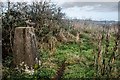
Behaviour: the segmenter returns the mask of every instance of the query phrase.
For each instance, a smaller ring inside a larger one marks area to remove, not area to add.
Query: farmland
[[[84,79],[89,78],[96,79],[100,78],[101,79],[120,78],[120,56],[119,52],[120,48],[120,34],[119,23],[116,21],[100,21],[88,19],[68,19],[62,11],[62,8],[58,7],[52,3],[48,2],[40,1],[42,2],[34,2],[31,4],[27,4],[26,2],[20,3],[21,2],[15,3],[9,2],[5,3],[8,4],[7,9],[4,3],[0,7],[7,10],[2,10],[0,15],[2,19],[2,72],[2,76],[3,80],[58,80],[62,80],[66,79],[70,80],[77,79]],[[17,29],[18,31],[15,30]],[[31,54],[32,56],[29,55]]]

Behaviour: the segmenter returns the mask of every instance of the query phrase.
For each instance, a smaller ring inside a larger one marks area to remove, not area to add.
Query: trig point
[[[28,67],[32,67],[36,64],[38,63],[37,53],[38,55],[37,50],[37,46],[36,42],[37,44],[36,37],[34,32],[34,28],[32,27],[18,27],[15,29],[14,42],[14,55],[13,53],[14,59],[14,64],[17,66],[21,65],[19,64],[24,64],[28,66]]]

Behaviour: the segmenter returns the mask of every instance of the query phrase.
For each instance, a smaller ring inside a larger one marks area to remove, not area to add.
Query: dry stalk
[[[106,58],[108,58],[109,50],[110,37],[109,28],[107,26],[107,30],[105,38],[105,51],[103,55],[103,65],[102,74],[103,76],[107,74],[108,77],[109,75],[109,70],[108,72],[109,67],[108,69],[109,65],[108,62]]]
[[[115,44],[113,48],[113,51],[110,57],[110,59],[109,59],[109,70],[111,71],[109,72],[111,77],[113,72],[115,72],[117,76],[116,69],[117,69],[117,66],[115,67],[113,66],[115,62],[116,61],[118,60],[119,61],[120,60],[118,55],[119,55],[119,45],[120,43],[119,43],[119,40],[120,40],[120,30],[118,26],[118,32],[117,31],[115,31],[115,36],[116,36],[116,39],[115,39]],[[118,54],[117,54],[117,51],[118,51]],[[118,59],[117,58],[118,57]],[[118,70],[119,71],[119,70]],[[119,72],[118,72],[119,73]],[[114,74],[115,75],[115,74]]]
[[[102,43],[103,35],[99,33],[98,38],[98,50],[96,63],[96,67],[97,75],[99,75],[100,69],[100,67],[103,65],[101,64],[102,58]]]

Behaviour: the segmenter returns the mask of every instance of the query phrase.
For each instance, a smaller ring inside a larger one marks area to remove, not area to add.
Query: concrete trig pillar
[[[14,59],[14,64],[17,66],[21,65],[19,64],[24,64],[31,68],[32,67],[36,64],[38,64],[37,46],[36,42],[37,43],[36,37],[34,32],[34,28],[32,27],[19,27],[15,28],[14,43],[14,55],[13,53]]]

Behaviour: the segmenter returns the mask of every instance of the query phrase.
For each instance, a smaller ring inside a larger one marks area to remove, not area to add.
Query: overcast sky
[[[86,19],[101,20],[116,20],[117,22],[118,18],[118,1],[120,0],[66,0],[68,1],[64,0],[51,0],[51,2],[56,3],[58,6],[62,7],[62,11],[65,13],[68,18],[75,18],[80,19],[84,19],[88,18]],[[29,2],[34,1],[32,0],[18,0],[21,1],[27,1]],[[41,0],[33,0],[35,1],[39,1]],[[17,1],[15,0],[9,0],[12,1]],[[6,0],[1,0],[4,1]]]
[[[66,2],[62,4],[61,7],[63,8],[63,12],[65,12],[68,17],[71,18],[77,18],[84,19],[88,18],[89,20],[89,18],[95,20],[118,20],[118,3],[116,2]]]

